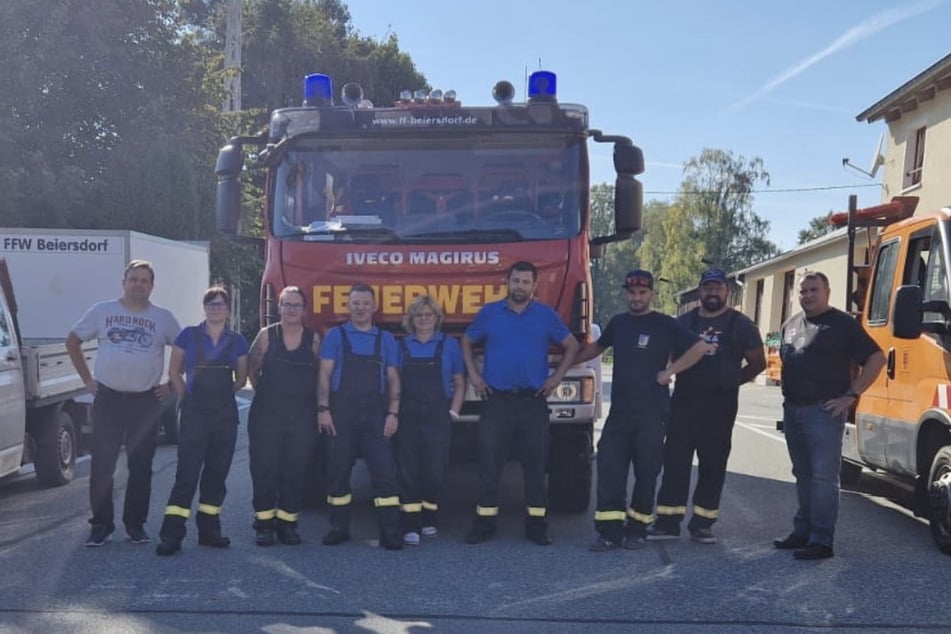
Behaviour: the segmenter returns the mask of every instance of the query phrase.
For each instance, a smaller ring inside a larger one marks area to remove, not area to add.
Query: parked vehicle
[[[119,296],[123,268],[131,259],[147,259],[154,263],[158,274],[153,300],[171,310],[184,323],[196,323],[202,319],[201,297],[208,284],[208,245],[177,242],[130,231],[79,231],[9,228],[0,228],[0,284],[3,289],[0,308],[0,478],[16,473],[25,464],[32,463],[38,478],[44,485],[62,485],[71,480],[76,457],[87,452],[92,423],[90,412],[92,399],[70,361],[63,341],[72,326],[93,303]],[[177,441],[177,403],[171,399],[162,420],[166,441]],[[82,345],[89,365],[93,367],[97,345],[93,340]],[[148,336],[144,333],[118,329],[107,336],[123,338]]]
[[[539,268],[538,299],[553,307],[580,341],[590,338],[593,301],[589,263],[602,244],[628,237],[640,227],[642,187],[634,177],[645,169],[642,152],[627,137],[606,135],[589,127],[586,107],[557,102],[555,74],[540,70],[529,77],[527,102],[515,103],[512,83],[501,81],[494,86],[495,107],[464,106],[452,92],[406,91],[392,107],[373,107],[356,84],[344,85],[341,106],[334,106],[331,78],[321,74],[306,77],[304,107],[275,110],[269,129],[258,136],[234,137],[218,154],[218,229],[233,235],[239,226],[245,146],[255,147],[257,166],[267,169],[263,220],[266,262],[261,288],[262,325],[277,320],[277,297],[283,285],[298,285],[308,294],[311,310],[306,323],[322,331],[347,320],[346,295],[355,281],[373,285],[379,301],[377,323],[399,334],[399,323],[410,301],[423,293],[437,298],[448,316],[442,330],[459,336],[484,303],[506,297],[504,272],[514,261],[529,260]],[[596,375],[592,367],[573,367],[549,399],[552,443],[549,464],[549,506],[554,510],[581,512],[589,506],[593,426],[597,404]],[[613,145],[616,173],[615,234],[595,237],[590,234],[588,139]],[[454,424],[454,445],[475,454],[474,424],[482,404],[470,390],[459,422]],[[555,367],[560,359],[554,350],[549,362]]]
[[[942,552],[951,555],[951,364],[951,309],[949,293],[951,278],[951,208],[915,216],[916,197],[897,197],[890,203],[866,209],[854,209],[831,219],[850,228],[850,262],[854,262],[854,235],[857,228],[883,227],[877,238],[871,238],[869,263],[855,266],[856,292],[847,291],[867,332],[880,346],[887,356],[886,369],[858,400],[853,419],[846,426],[843,448],[842,480],[854,483],[865,467],[914,484],[916,515],[928,518],[934,540]]]

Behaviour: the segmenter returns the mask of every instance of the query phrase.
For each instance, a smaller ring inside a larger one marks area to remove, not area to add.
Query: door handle
[[[895,376],[895,371],[896,353],[895,348],[889,348],[887,359],[887,364],[886,369],[888,378],[894,380]]]

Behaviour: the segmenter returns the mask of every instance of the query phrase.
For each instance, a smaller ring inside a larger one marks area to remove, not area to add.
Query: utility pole
[[[241,80],[242,16],[243,0],[228,0],[226,20],[225,55],[224,67],[226,71],[225,86],[226,96],[222,108],[224,112],[237,112],[241,110]]]

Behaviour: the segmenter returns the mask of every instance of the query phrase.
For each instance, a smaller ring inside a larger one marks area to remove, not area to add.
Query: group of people
[[[122,519],[130,542],[149,543],[145,529],[160,403],[172,388],[182,400],[177,472],[159,534],[158,555],[172,555],[181,549],[196,489],[198,544],[220,549],[231,544],[221,531],[220,516],[239,423],[234,393],[249,381],[255,390],[248,421],[255,541],[260,546],[300,544],[297,524],[319,433],[327,436],[320,462],[325,469],[330,528],[321,541],[330,547],[350,540],[351,472],[357,457],[364,457],[370,474],[382,548],[397,550],[437,534],[440,496],[448,459],[452,420],[460,416],[467,380],[483,401],[478,425],[479,487],[472,527],[463,541],[475,545],[496,536],[501,469],[514,451],[522,465],[525,497],[524,536],[534,544],[549,546],[546,477],[549,437],[548,395],[559,385],[568,369],[614,348],[612,403],[598,446],[594,552],[642,548],[648,540],[678,539],[687,511],[693,454],[700,463],[687,530],[696,542],[713,544],[740,387],[766,368],[763,342],[753,321],[729,306],[729,281],[723,270],[709,269],[699,280],[699,306],[675,318],[653,311],[654,278],[650,272],[635,268],[623,280],[629,310],[612,318],[598,340],[581,345],[552,308],[534,298],[540,275],[532,262],[518,261],[506,271],[507,297],[483,305],[459,341],[441,331],[443,312],[433,297],[416,297],[404,318],[405,337],[398,339],[375,324],[376,299],[372,287],[355,283],[348,297],[349,320],[321,336],[303,324],[308,301],[300,287],[286,287],[278,298],[280,321],[259,331],[249,348],[245,337],[229,328],[230,296],[224,287],[210,287],[203,297],[205,320],[182,330],[172,314],[148,301],[155,281],[151,264],[137,260],[126,266],[120,299],[95,304],[67,336],[67,350],[95,401],[90,482],[91,530],[86,546],[102,546],[114,531],[113,476],[121,445],[125,443],[129,473]],[[829,306],[829,280],[820,273],[808,273],[800,283],[801,312],[784,325],[782,353],[785,427],[799,504],[791,535],[773,543],[805,560],[830,557],[837,510],[839,454],[844,417],[854,398],[871,384],[884,364],[884,356],[851,317]],[[95,337],[100,341],[94,374],[84,360],[81,343]],[[122,328],[145,329],[151,338],[109,337]],[[160,384],[165,345],[172,346],[168,384]],[[549,350],[555,345],[563,350],[558,367],[549,368]],[[627,478],[633,465],[633,495],[627,505]]]

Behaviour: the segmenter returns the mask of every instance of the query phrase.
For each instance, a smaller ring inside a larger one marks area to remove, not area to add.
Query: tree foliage
[[[837,228],[828,221],[834,213],[830,210],[827,214],[815,217],[810,220],[806,228],[799,231],[797,241],[797,245],[801,245],[823,236],[835,230]]]

